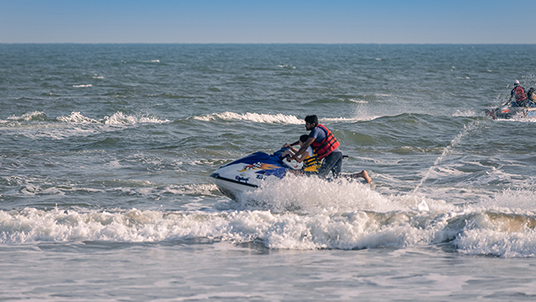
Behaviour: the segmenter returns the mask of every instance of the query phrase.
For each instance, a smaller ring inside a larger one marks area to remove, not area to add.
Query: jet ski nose
[[[485,112],[486,115],[492,117],[492,119],[495,119],[496,117],[495,113],[496,109],[496,108],[492,109],[486,109]]]

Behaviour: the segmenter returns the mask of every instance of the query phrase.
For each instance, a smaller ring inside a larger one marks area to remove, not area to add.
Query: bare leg
[[[364,169],[361,173],[363,178],[364,178],[367,182],[369,185],[372,181],[368,174]]]
[[[360,177],[365,179],[368,184],[370,184],[372,180],[371,179],[368,174],[364,169],[362,172],[349,175],[348,176],[348,177],[353,178],[360,178]]]

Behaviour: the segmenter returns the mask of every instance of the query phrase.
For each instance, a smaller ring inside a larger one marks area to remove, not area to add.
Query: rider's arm
[[[293,148],[290,146],[298,145],[299,143],[299,141],[295,141],[295,142],[291,144],[286,143],[281,147],[284,148]]]

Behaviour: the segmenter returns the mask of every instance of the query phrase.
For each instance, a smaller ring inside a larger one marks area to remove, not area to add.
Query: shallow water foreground
[[[223,242],[169,242],[165,244],[144,244],[87,242],[83,244],[62,245],[52,244],[47,245],[1,248],[2,270],[11,272],[0,277],[1,299],[5,301],[20,300],[87,301],[91,300],[136,301],[199,301],[207,299],[221,301],[353,301],[357,300],[374,301],[534,301],[536,294],[535,280],[529,276],[535,274],[536,262],[532,259],[507,259],[494,257],[458,255],[447,247],[405,248],[384,248],[346,251],[336,250],[306,251],[273,251],[255,243],[238,246]],[[12,249],[20,251],[15,254]]]

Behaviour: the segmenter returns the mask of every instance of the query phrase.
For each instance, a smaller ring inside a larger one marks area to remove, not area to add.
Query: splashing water
[[[478,128],[479,122],[475,121],[468,125],[464,125],[464,130],[459,133],[450,143],[449,145],[444,148],[442,154],[435,160],[434,165],[430,167],[428,171],[425,175],[421,180],[412,193],[412,194],[416,194],[417,191],[428,178],[433,170],[437,167],[452,150],[454,148],[459,144],[464,137],[470,133]]]

